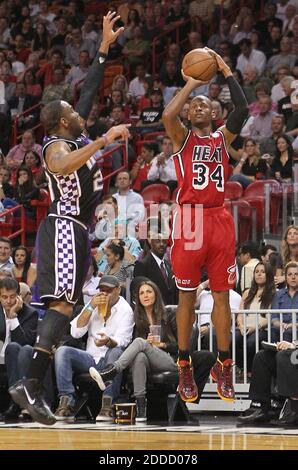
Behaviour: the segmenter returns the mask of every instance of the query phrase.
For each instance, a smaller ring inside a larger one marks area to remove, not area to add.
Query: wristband
[[[85,310],[87,310],[92,313],[94,309],[91,304],[88,304],[85,308]]]
[[[103,64],[105,61],[107,57],[107,54],[101,52],[97,55],[99,56],[98,58],[99,64]]]
[[[102,138],[104,142],[104,146],[108,145],[108,139],[106,134],[104,134],[103,133]]]

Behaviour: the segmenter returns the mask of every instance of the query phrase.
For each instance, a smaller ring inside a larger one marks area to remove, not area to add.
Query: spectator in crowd
[[[209,287],[209,281],[208,279],[201,283],[198,287],[197,292],[197,298],[195,308],[200,310],[200,313],[198,317],[200,331],[201,341],[201,349],[210,349],[210,331],[211,315],[213,308],[214,302],[213,297],[211,291]],[[229,301],[230,307],[232,311],[238,311],[240,307],[241,300],[241,296],[236,292],[230,288],[229,293]],[[217,347],[215,339],[215,330],[213,326],[213,352],[217,352]]]
[[[265,138],[269,138],[271,135],[271,125],[273,117],[277,114],[273,111],[271,109],[272,104],[270,96],[264,96],[259,99],[259,107],[260,111],[257,116],[253,118],[250,126],[249,127],[249,132],[251,137],[258,142]]]
[[[298,387],[297,350],[297,341],[292,342],[282,341],[276,343],[276,351],[266,350],[259,351],[254,358],[250,388],[248,397],[252,400],[250,406],[243,416],[238,418],[238,425],[263,425],[269,422],[273,419],[278,420],[275,424],[284,427],[293,427],[297,428],[298,420],[298,396],[297,391]],[[288,398],[289,412],[281,412],[281,404],[284,400],[284,398]],[[278,396],[272,394],[272,381],[276,382]]]
[[[8,387],[12,386],[19,378],[15,352],[19,351],[22,346],[26,345],[32,345],[35,340],[38,317],[37,311],[28,305],[24,303],[19,294],[19,283],[14,279],[7,278],[0,281],[0,337],[4,344],[0,352],[0,356],[4,362],[8,376]],[[11,402],[9,408],[1,415],[0,420],[6,420],[17,419],[21,410],[15,403]]]
[[[57,419],[64,420],[73,416],[73,409],[75,401],[75,389],[73,383],[73,372],[87,372],[91,366],[99,371],[109,364],[113,364],[120,356],[131,340],[134,326],[133,313],[131,308],[124,298],[120,296],[120,286],[118,280],[113,276],[103,276],[99,282],[100,292],[93,297],[90,303],[85,306],[81,312],[71,323],[71,335],[75,338],[81,338],[88,332],[86,351],[81,350],[68,346],[60,346],[55,353],[55,365],[56,377],[59,399],[59,404],[55,414]],[[112,421],[112,402],[118,399],[122,377],[120,373],[111,386],[106,389],[102,398],[102,406],[98,420]],[[108,302],[105,318],[98,314],[98,306]]]
[[[136,405],[137,411],[136,422],[147,422],[147,402],[146,398],[147,390],[147,378],[149,372],[177,371],[176,361],[178,349],[177,346],[177,329],[175,319],[175,315],[171,315],[165,308],[159,289],[155,283],[148,280],[145,280],[138,284],[134,314],[136,325],[134,335],[135,339],[115,363],[100,371],[93,368],[89,371],[92,377],[98,384],[101,389],[105,389],[105,384],[111,380],[115,380],[119,373],[130,366],[132,371],[133,393],[136,399]],[[195,372],[195,379],[198,385],[198,402],[208,378],[211,366],[215,360],[213,354],[208,351],[200,352],[196,351],[192,353]],[[153,336],[150,332],[150,325],[161,325],[160,341],[156,343]]]
[[[279,113],[284,115],[286,125],[293,112],[291,102],[291,97],[292,93],[295,88],[295,82],[294,77],[290,76],[286,76],[281,79],[281,86],[285,94],[285,96],[278,101],[278,111]]]
[[[12,268],[12,272],[13,276],[18,282],[22,282],[27,284],[31,289],[36,279],[36,270],[35,266],[31,264],[31,255],[28,249],[24,246],[19,246],[13,249],[12,257],[14,265]]]
[[[285,267],[285,277],[286,287],[277,291],[272,302],[272,308],[281,311],[284,309],[298,309],[298,263],[290,261]],[[284,313],[280,319],[280,313],[274,313],[272,316],[272,335],[273,341],[283,340],[288,341],[292,341],[292,332],[293,328],[297,330],[297,324],[293,322],[293,318],[291,313]]]
[[[23,130],[33,127],[37,120],[38,116],[38,111],[35,109],[31,110],[30,114],[24,112],[34,106],[37,102],[36,98],[28,94],[24,83],[20,82],[16,84],[15,92],[11,99],[8,102],[8,107],[10,111],[13,118],[17,118],[17,126]]]
[[[274,245],[268,244],[267,244],[263,246],[260,251],[261,255],[261,260],[264,264],[268,263],[270,258],[269,258],[272,253],[278,254],[277,253],[277,249]]]
[[[72,100],[72,93],[69,84],[65,81],[64,70],[63,68],[55,68],[53,75],[53,83],[44,88],[41,101],[43,105],[45,105],[52,101],[57,100],[61,100],[69,102],[73,101]]]
[[[115,187],[119,190],[114,194],[118,204],[118,214],[119,220],[126,221],[127,224],[131,223],[131,228],[133,229],[135,225],[139,222],[143,220],[145,211],[144,206],[144,202],[142,196],[138,194],[131,189],[131,179],[129,171],[121,171],[117,174]]]
[[[10,69],[6,68],[2,63],[0,71],[0,79],[4,84],[4,98],[6,103],[14,96],[15,88],[16,86],[12,79],[11,67]]]
[[[68,23],[65,17],[63,16],[59,16],[57,22],[57,29],[55,32],[54,36],[51,37],[50,45],[51,49],[60,49],[63,54],[65,53],[65,45],[66,37],[68,33]]]
[[[125,244],[124,240],[120,240],[114,241],[113,240],[108,244],[106,245],[105,249],[105,253],[107,261],[107,266],[104,271],[103,275],[112,275],[116,277],[121,287],[125,287],[128,273],[124,264]]]
[[[228,21],[226,18],[222,18],[220,21],[218,29],[216,33],[212,34],[208,40],[207,45],[210,48],[216,51],[217,52],[219,52],[219,45],[222,40],[231,42],[231,37],[229,33],[230,26]]]
[[[264,53],[258,50],[252,49],[252,45],[251,40],[247,38],[243,38],[238,44],[242,53],[238,56],[236,68],[243,74],[246,66],[251,65],[257,68],[259,77],[264,72],[266,63],[266,57]]]
[[[280,52],[280,43],[282,36],[281,28],[277,25],[273,25],[270,31],[269,36],[263,44],[263,48],[262,46],[263,51],[268,59],[269,59]]]
[[[291,69],[293,68],[297,59],[296,55],[292,53],[292,42],[290,38],[286,36],[283,36],[280,42],[280,53],[271,57],[268,61],[266,68],[269,74],[276,74],[278,67],[282,66],[287,66]]]
[[[107,131],[107,127],[99,118],[99,106],[98,102],[95,102],[92,106],[91,110],[85,124],[85,127],[90,139],[94,140],[103,134]]]
[[[28,150],[25,154],[24,158],[21,164],[23,166],[25,166],[31,170],[34,180],[34,181],[38,187],[45,186],[46,184],[46,179],[45,174],[43,168],[41,164],[41,159],[39,153],[33,150]]]
[[[50,49],[51,41],[50,36],[46,28],[45,23],[41,22],[37,24],[31,44],[31,51],[33,52],[37,52],[39,56],[39,59],[43,59],[46,55],[47,51]]]
[[[294,153],[290,137],[286,134],[281,134],[276,140],[276,148],[275,157],[273,160],[271,167],[271,171],[274,178],[281,182],[291,182],[292,178],[293,155]]]
[[[148,243],[150,247],[149,253],[140,261],[135,264],[134,273],[134,277],[142,276],[146,277],[159,286],[165,305],[173,305],[177,304],[177,299],[178,295],[170,263],[166,258],[168,239],[161,233],[151,231],[148,235]]]
[[[63,62],[63,56],[62,52],[58,49],[55,49],[51,51],[51,55],[50,62],[47,62],[42,66],[40,68],[37,72],[36,76],[37,80],[42,84],[43,89],[54,82],[54,70],[58,68],[59,69],[64,67]]]
[[[166,86],[171,87],[178,87],[183,86],[184,82],[182,78],[180,69],[178,69],[178,65],[176,61],[172,59],[167,59],[165,62],[165,67],[164,71],[160,70],[159,74],[162,80]]]
[[[24,80],[23,78],[28,94],[29,94],[38,100],[41,98],[42,93],[42,89],[40,85],[41,84],[36,83],[36,79],[34,74],[32,70],[30,69],[29,69],[24,72]]]
[[[79,56],[81,51],[88,51],[90,59],[94,58],[96,51],[96,44],[93,40],[87,39],[83,40],[82,36],[82,32],[80,28],[74,27],[66,39],[68,39],[66,48],[65,59],[66,64],[72,66],[77,66],[79,63]]]
[[[13,261],[11,257],[12,253],[12,241],[8,238],[0,236],[0,269],[1,271],[6,270],[6,271],[11,272],[12,267],[14,266]]]
[[[285,93],[281,84],[281,80],[286,76],[290,76],[290,69],[286,66],[281,66],[277,67],[277,71],[274,77],[275,83],[272,88],[271,91],[271,98],[274,103],[278,103],[278,101],[285,97]]]
[[[285,282],[284,270],[283,268],[290,262],[298,262],[298,226],[291,225],[287,227],[287,228],[283,236],[281,243],[281,259],[277,267],[276,276],[276,284],[281,284]]]
[[[261,341],[267,339],[267,334],[268,319],[266,315],[253,313],[251,314],[237,314],[237,328],[235,337],[236,349],[236,362],[239,367],[243,368],[244,341],[246,342],[247,362],[247,370],[250,376],[253,360],[256,350],[256,329],[258,329],[258,339],[260,348]],[[243,292],[240,309],[251,310],[270,309],[275,291],[273,268],[267,263],[259,262],[255,267],[253,273],[253,277],[250,289]]]
[[[96,261],[94,257],[95,256],[92,256],[90,265],[87,273],[86,276],[85,282],[82,290],[83,298],[83,304],[86,305],[91,301],[94,295],[96,295],[99,282],[98,271],[98,269]]]
[[[247,138],[244,142],[243,152],[241,158],[238,162],[233,171],[233,174],[230,179],[232,181],[237,181],[241,183],[244,188],[245,188],[252,182],[258,179],[265,179],[266,177],[268,168],[265,160],[261,159],[259,152],[257,148],[256,143],[253,139]]]
[[[3,165],[0,165],[0,201],[1,201],[6,198],[12,198],[13,196],[14,191],[13,187],[10,183],[11,175],[11,169]]]
[[[7,198],[3,202],[4,207],[8,209],[16,206],[21,203],[24,207],[26,216],[30,218],[35,218],[35,208],[30,205],[31,199],[38,199],[39,195],[39,189],[35,184],[31,170],[25,166],[20,166],[16,173],[16,185],[14,191],[14,198],[12,199]]]
[[[161,90],[157,88],[153,88],[150,93],[150,106],[143,109],[141,113],[139,121],[137,123],[137,127],[139,127],[142,134],[143,135],[147,133],[152,132],[159,131],[164,129],[161,118],[163,110],[163,95]]]
[[[18,167],[23,161],[25,155],[29,150],[33,150],[41,156],[41,146],[35,142],[35,138],[32,130],[27,130],[22,134],[21,143],[14,146],[9,152],[6,157],[6,162],[9,167],[14,169]]]
[[[162,152],[155,157],[152,161],[150,169],[148,173],[148,182],[144,186],[144,187],[153,183],[164,183],[170,188],[171,192],[177,187],[177,178],[173,158],[172,156],[173,150],[172,144],[170,138],[166,136],[162,140],[161,148]]]
[[[283,134],[284,124],[285,123],[283,115],[276,115],[272,117],[271,128],[271,135],[269,138],[265,138],[260,141],[260,145],[259,146],[261,155],[268,154],[273,158],[275,156],[276,150],[276,140]]]
[[[151,167],[152,161],[155,154],[155,150],[153,144],[144,142],[141,148],[141,153],[138,157],[130,173],[131,179],[133,184],[132,189],[137,192],[140,192],[143,187],[142,184],[146,182],[148,177],[148,173]]]
[[[137,25],[133,28],[132,35],[132,39],[126,42],[125,46],[122,51],[122,53],[127,59],[130,65],[134,66],[138,64],[143,63],[147,60],[150,48],[150,41],[144,40],[142,35],[143,31],[141,25]]]
[[[241,266],[242,266],[240,283],[241,287],[241,293],[243,294],[244,291],[251,288],[251,284],[253,279],[253,275],[255,267],[259,262],[259,253],[258,248],[256,244],[252,242],[247,242],[240,246],[238,258]]]
[[[144,84],[144,80],[146,75],[146,71],[145,67],[143,63],[139,63],[135,68],[135,78],[130,81],[128,91],[128,95],[135,99],[139,99],[141,96],[145,95],[146,92]]]
[[[75,91],[75,89],[79,91],[82,85],[82,81],[86,78],[90,65],[90,58],[88,50],[82,50],[79,54],[79,61],[78,65],[72,67],[68,73],[67,73],[65,81],[69,84],[73,95]]]

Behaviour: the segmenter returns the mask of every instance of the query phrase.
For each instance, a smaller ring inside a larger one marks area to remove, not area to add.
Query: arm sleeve
[[[234,110],[230,113],[227,120],[226,127],[228,131],[234,134],[239,134],[243,125],[248,117],[248,104],[246,98],[242,89],[236,80],[232,75],[227,78],[227,82],[230,92],[232,101],[234,106]]]
[[[104,74],[105,61],[102,63],[98,62],[100,57],[105,57],[105,54],[101,53],[97,53],[94,60],[90,67],[87,75],[81,90],[80,97],[78,102],[76,106],[76,110],[82,118],[86,120],[89,114],[96,94],[103,80]]]

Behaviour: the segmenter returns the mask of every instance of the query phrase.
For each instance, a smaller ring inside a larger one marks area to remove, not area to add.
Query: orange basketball
[[[213,57],[209,52],[202,48],[197,48],[187,53],[184,58],[182,63],[182,67],[184,74],[193,78],[205,81],[209,81],[213,77],[217,71],[217,65],[216,61]]]

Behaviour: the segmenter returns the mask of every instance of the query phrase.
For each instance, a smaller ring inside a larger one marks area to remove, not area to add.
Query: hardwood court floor
[[[250,429],[248,435],[238,430],[227,430],[210,432],[202,430],[194,433],[190,428],[185,430],[173,431],[117,431],[102,430],[74,429],[58,429],[38,428],[34,429],[24,428],[0,428],[0,450],[7,450],[112,450],[221,450],[298,450],[298,435],[281,434],[277,435],[269,434],[252,434],[255,430]]]

